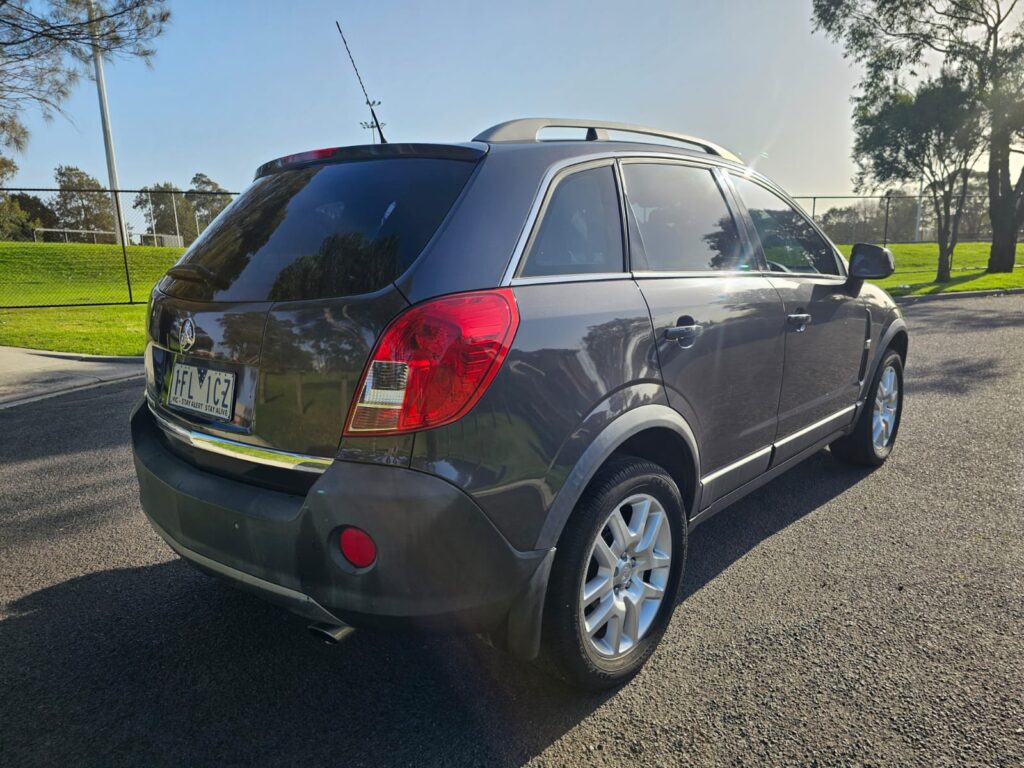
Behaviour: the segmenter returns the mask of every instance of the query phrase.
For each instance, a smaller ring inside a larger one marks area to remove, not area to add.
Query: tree
[[[40,226],[48,228],[54,228],[58,226],[58,219],[56,213],[38,196],[22,192],[12,194],[8,197],[14,202],[33,220]]]
[[[54,175],[55,181],[60,191],[50,198],[49,204],[56,215],[61,228],[103,233],[115,237],[115,220],[112,201],[109,194],[101,186],[98,180],[75,166],[57,166]]]
[[[195,215],[198,219],[200,230],[210,223],[232,200],[231,195],[226,190],[203,173],[196,173],[191,179],[191,190],[186,193],[186,198],[191,204],[195,211]]]
[[[183,244],[189,244],[197,238],[197,228],[195,214],[192,204],[186,198],[186,194],[175,190],[175,186],[169,182],[165,182],[145,187],[134,198],[132,207],[143,212],[146,222],[146,228],[149,232],[159,235],[175,235],[181,237]],[[162,243],[154,242],[157,246]]]
[[[944,72],[940,77],[921,82],[914,93],[895,86],[885,90],[875,89],[857,99],[854,120],[854,157],[858,164],[858,183],[874,182],[883,184],[923,178],[935,212],[939,253],[936,282],[949,282],[952,256],[957,242],[971,168],[977,162],[984,147],[983,114],[971,88],[964,88],[959,78]]]
[[[82,74],[87,72],[94,45],[105,55],[150,59],[153,54],[152,43],[162,32],[170,16],[163,0],[92,0],[93,17],[90,21],[88,0],[0,0],[0,147],[21,151],[28,140],[28,132],[22,120],[22,111],[29,106],[36,106],[47,119],[61,112],[61,106]]]
[[[957,70],[985,110],[987,131],[989,216],[992,230],[992,242],[988,272],[1013,271],[1018,232],[1024,222],[1024,168],[1013,181],[1010,162],[1012,153],[1024,152],[1024,7],[1016,0],[813,0],[813,16],[816,27],[844,45],[846,55],[865,65],[866,73],[862,85],[866,95],[876,89],[886,90],[896,73],[913,74],[930,59],[938,55],[947,71]]]
[[[0,239],[9,240],[26,240],[32,238],[33,230],[39,224],[18,202],[13,195],[0,191]],[[17,165],[12,161],[6,158],[0,158],[0,187],[5,186],[9,180],[17,171]]]

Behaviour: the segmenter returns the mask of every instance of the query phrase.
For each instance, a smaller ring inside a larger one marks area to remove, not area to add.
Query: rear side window
[[[605,166],[577,172],[562,179],[556,187],[547,205],[520,276],[527,277],[622,272],[624,267],[621,222],[618,198],[612,166]]]
[[[375,291],[397,278],[415,260],[448,212],[475,167],[473,162],[424,158],[396,158],[329,164],[284,171],[258,179],[209,226],[179,262],[195,265],[206,280],[165,279],[160,288],[173,295],[202,300],[233,301],[281,301],[350,295]]]
[[[780,272],[815,273],[830,275],[840,275],[837,259],[833,249],[816,231],[802,214],[776,194],[749,179],[733,176],[734,187],[743,199],[758,235],[770,270]]]
[[[641,248],[632,255],[633,270],[672,271],[743,270],[757,269],[750,254],[744,254],[736,224],[720,188],[711,170],[676,164],[628,163],[623,165],[626,194],[632,216],[631,226],[637,227]]]

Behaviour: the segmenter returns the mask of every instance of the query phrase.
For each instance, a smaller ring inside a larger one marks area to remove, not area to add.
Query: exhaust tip
[[[307,629],[315,638],[329,645],[334,645],[339,643],[350,634],[354,631],[353,627],[345,625],[336,625],[324,623],[316,623],[308,625]]]

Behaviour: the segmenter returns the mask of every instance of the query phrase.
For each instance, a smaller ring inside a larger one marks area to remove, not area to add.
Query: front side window
[[[751,254],[744,254],[735,221],[711,170],[677,164],[627,163],[623,167],[626,194],[632,215],[631,226],[636,226],[640,247],[631,251],[633,270],[667,271],[757,270]]]
[[[833,249],[817,232],[803,215],[775,193],[745,178],[733,176],[733,183],[746,206],[758,235],[770,270],[778,272],[813,273],[832,275],[840,275],[837,259]]]
[[[549,200],[520,276],[528,277],[623,272],[623,250],[620,211],[612,166],[604,166],[574,173],[560,180]]]

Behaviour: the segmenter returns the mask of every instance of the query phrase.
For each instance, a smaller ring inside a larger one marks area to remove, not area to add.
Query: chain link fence
[[[162,189],[127,190],[34,188],[0,188],[0,308],[146,303],[151,287],[238,193],[229,192],[185,191]]]
[[[110,191],[106,189],[0,188],[0,308],[144,303],[153,285],[237,193],[154,189]],[[795,198],[836,243],[874,242],[883,244],[936,241],[935,219],[928,196],[899,195],[877,196],[807,196]],[[991,237],[986,195],[969,195],[960,227],[959,242],[988,241]]]
[[[849,244],[867,242],[883,244],[937,241],[936,222],[930,196],[901,195],[875,196],[807,196],[794,198],[836,244]],[[969,195],[965,200],[958,238],[958,242],[978,242],[991,240],[991,229],[988,213],[988,197],[984,195]]]

